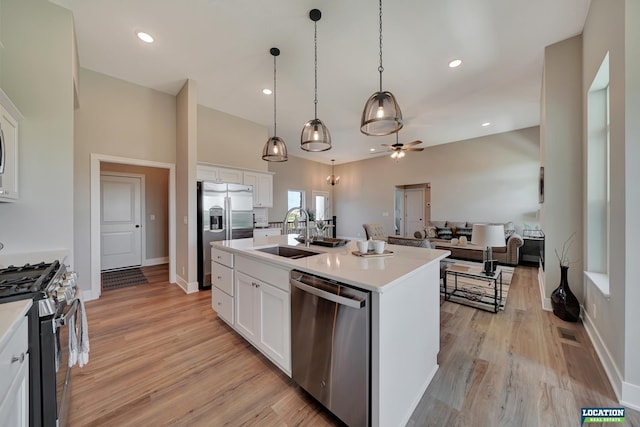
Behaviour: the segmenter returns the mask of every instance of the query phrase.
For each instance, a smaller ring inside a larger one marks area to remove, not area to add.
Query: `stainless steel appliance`
[[[202,181],[197,183],[197,208],[198,216],[197,220],[198,236],[198,277],[199,289],[208,289],[211,285],[210,275],[211,271],[211,241],[218,241],[253,237],[253,186],[234,184],[225,184]]]
[[[0,270],[0,303],[30,298],[35,301],[28,314],[29,330],[28,338],[29,346],[29,426],[48,427],[65,426],[68,412],[68,399],[71,380],[71,371],[68,366],[68,333],[67,320],[76,313],[78,302],[77,297],[76,274],[67,272],[65,264],[55,261],[51,263],[28,264],[21,266],[11,266]]]
[[[291,297],[292,379],[350,427],[370,425],[370,318],[370,292],[352,288],[347,285],[299,271],[293,270],[290,277]]]

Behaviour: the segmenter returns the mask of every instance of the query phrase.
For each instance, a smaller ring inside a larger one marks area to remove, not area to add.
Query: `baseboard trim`
[[[640,386],[624,382],[622,384],[622,398],[620,401],[620,403],[627,407],[640,411]]]
[[[542,269],[538,268],[538,281],[540,292],[541,306],[544,311],[552,311],[552,307],[550,298],[547,298],[545,294],[544,273]]]
[[[85,302],[99,299],[99,296],[93,294],[92,290],[82,290],[82,295],[83,299]]]
[[[587,311],[581,305],[581,318],[586,331],[597,354],[601,362],[618,401],[622,403],[623,389],[623,383],[622,376],[613,359],[609,351],[601,337],[592,320],[589,316]],[[640,398],[640,387],[638,393],[637,397]]]
[[[152,266],[166,264],[170,261],[168,256],[166,257],[161,257],[149,259],[144,260],[142,265],[145,266]]]
[[[188,282],[180,276],[176,276],[176,284],[187,294],[198,292],[198,282]]]

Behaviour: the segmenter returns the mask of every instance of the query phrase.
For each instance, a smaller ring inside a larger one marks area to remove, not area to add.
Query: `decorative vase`
[[[551,293],[551,302],[554,314],[561,319],[570,322],[577,322],[580,312],[580,307],[577,299],[570,289],[567,278],[568,270],[569,266],[561,266],[561,278],[559,286]]]

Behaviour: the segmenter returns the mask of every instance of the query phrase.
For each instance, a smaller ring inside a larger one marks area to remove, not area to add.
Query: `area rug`
[[[492,308],[486,304],[494,305],[494,289],[492,280],[470,278],[458,276],[458,290],[455,295],[451,295],[449,301],[457,302],[481,308],[490,309]],[[502,298],[499,304],[499,310],[504,310],[514,270],[513,266],[503,266],[498,266],[502,271]],[[469,271],[478,272],[482,270],[482,263],[450,259],[446,260],[454,263],[454,268],[459,268],[459,271]],[[447,287],[450,293],[454,286],[454,274],[447,274]],[[441,294],[444,298],[444,283],[441,279]]]
[[[145,276],[142,272],[140,268],[132,268],[130,269],[113,271],[103,272],[102,275],[102,290],[108,290],[144,284],[148,283],[148,282]]]

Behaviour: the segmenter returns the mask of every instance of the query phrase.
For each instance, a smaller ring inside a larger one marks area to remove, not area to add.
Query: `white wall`
[[[197,158],[198,162],[226,165],[240,168],[264,171],[268,171],[268,163],[261,158],[263,147],[268,137],[268,130],[265,126],[219,111],[198,105],[197,110]]]
[[[586,129],[587,106],[586,100],[589,89],[607,52],[609,51],[610,111],[610,144],[612,168],[610,186],[611,190],[610,267],[610,298],[604,297],[597,288],[585,283],[584,310],[596,329],[604,347],[620,376],[624,375],[624,351],[625,339],[624,328],[625,322],[624,243],[624,145],[625,86],[624,59],[624,2],[592,1],[583,32],[583,44],[582,93],[584,104],[582,111]],[[620,394],[620,378],[614,388]],[[583,142],[586,148],[586,137]],[[608,366],[605,360],[604,365]]]
[[[177,266],[178,284],[188,293],[197,291],[197,272],[196,197],[197,129],[197,83],[188,79],[177,96],[177,123],[175,148],[176,160],[177,214],[176,218],[177,258]]]
[[[69,11],[54,5],[45,0],[2,0],[1,5],[2,12],[0,25],[2,42],[2,65],[0,85],[25,117],[20,124],[19,169],[19,180],[20,200],[14,203],[0,203],[0,240],[6,245],[2,254],[59,249],[69,250],[71,254],[69,261],[73,265],[74,235],[73,140],[72,37],[72,17]]]
[[[640,111],[640,2],[633,0],[627,0],[625,4],[625,61],[626,65],[625,76],[625,151],[626,166],[625,171],[625,205],[626,209],[625,222],[625,325],[630,325],[625,332],[625,383],[623,387],[623,400],[634,404],[636,408],[640,408],[640,364],[636,362],[640,359],[640,342],[637,331],[631,325],[640,325],[640,312],[637,308],[640,297],[640,286],[636,286],[640,275],[640,244],[640,228],[637,223],[640,216],[640,193],[637,186],[640,181],[640,168],[637,167],[640,162],[640,121],[637,116]]]
[[[390,235],[394,229],[394,186],[424,183],[431,183],[431,220],[492,221],[500,222],[513,221],[520,229],[523,223],[535,223],[538,206],[539,144],[539,127],[525,129],[426,148],[423,152],[410,152],[402,159],[395,161],[388,156],[374,158],[336,166],[336,173],[341,176],[341,182],[334,189],[335,207],[334,212],[337,217],[339,235],[355,237],[364,236],[362,223],[381,222]]]
[[[85,69],[80,69],[79,91],[80,107],[75,114],[75,148],[74,153],[75,233],[76,267],[80,289],[91,290],[90,209],[90,157],[92,153],[119,157],[168,163],[175,163],[176,111],[175,97],[99,73]]]
[[[569,254],[570,264],[568,281],[571,289],[579,300],[583,301],[583,291],[582,254],[583,240],[582,225],[583,221],[582,152],[582,90],[581,79],[575,77],[580,75],[582,62],[582,36],[576,36],[545,48],[544,65],[544,101],[541,119],[542,151],[541,164],[545,169],[545,187],[544,202],[541,206],[541,222],[545,235],[545,298],[549,298],[552,291],[560,284],[560,270],[555,251],[560,252],[566,240],[575,232],[575,236]]]

